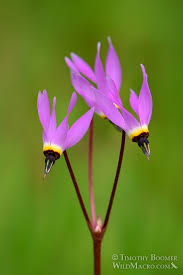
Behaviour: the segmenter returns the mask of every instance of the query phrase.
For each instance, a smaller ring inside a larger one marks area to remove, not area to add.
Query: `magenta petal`
[[[73,92],[73,93],[70,100],[67,112],[68,116],[69,115],[75,105],[77,100],[77,96],[75,92]]]
[[[49,142],[45,131],[43,129],[42,140],[43,138],[43,143],[45,143]]]
[[[100,91],[105,92],[106,88],[106,79],[105,72],[104,72],[100,57],[100,48],[101,44],[99,43],[98,42],[97,49],[97,53],[95,63],[95,73],[97,85]]]
[[[51,115],[49,124],[48,131],[46,131],[47,137],[51,142],[53,137],[54,137],[56,130],[56,116],[55,111],[56,97],[54,97],[53,100],[52,114]]]
[[[139,122],[137,121],[135,117],[124,108],[122,107],[121,109],[123,118],[125,122],[127,128],[127,132],[131,130],[140,126]]]
[[[60,124],[57,129],[54,137],[53,143],[60,145],[62,149],[66,138],[68,130],[68,117],[70,113],[75,105],[77,100],[77,96],[75,92],[74,92],[71,97],[68,108],[66,117],[64,119]]]
[[[63,121],[60,124],[56,130],[55,136],[54,137],[52,141],[53,143],[59,145],[62,149],[68,132],[68,114],[67,114]]]
[[[95,88],[83,77],[79,74],[73,71],[71,71],[71,78],[72,84],[74,88],[84,99],[89,106],[92,107],[95,105],[95,96],[94,92]]]
[[[129,99],[130,103],[130,104],[134,112],[138,115],[138,109],[139,99],[135,92],[131,89],[130,90],[131,94],[130,95],[130,101]]]
[[[69,68],[74,71],[79,73],[78,69],[77,68],[73,62],[67,57],[65,57],[65,61]]]
[[[107,88],[107,95],[112,101],[114,103],[121,109],[122,105],[121,99],[118,92],[114,82],[110,77],[111,76],[107,76],[106,78],[108,90]]]
[[[139,109],[138,107],[139,113],[139,118],[142,126],[143,125],[148,125],[150,121],[152,113],[152,98],[150,90],[148,85],[147,78],[147,74],[146,74],[144,66],[141,64],[142,71],[143,75],[143,81],[139,96]]]
[[[44,130],[45,131],[46,131],[49,125],[50,117],[50,108],[49,101],[47,93],[46,89],[45,91],[44,89],[43,94],[39,91],[38,95],[37,104],[38,112],[40,121]]]
[[[96,96],[97,108],[101,110],[104,115],[112,122],[116,125],[123,129],[124,130],[126,130],[126,125],[124,120],[121,114],[111,101],[111,100],[104,95],[100,92],[96,92]]]
[[[89,127],[93,116],[94,110],[94,108],[92,108],[75,122],[72,126],[68,132],[67,137],[65,142],[64,147],[63,149],[65,150],[73,146],[79,142],[83,137],[86,133]]]
[[[117,55],[115,51],[110,38],[108,38],[109,46],[109,48],[106,60],[106,74],[109,75],[114,82],[116,86],[118,93],[119,93],[120,88],[121,84],[121,80],[122,76],[121,66]]]
[[[73,53],[71,53],[71,57],[75,65],[79,71],[81,73],[85,76],[90,80],[94,82],[96,82],[95,74],[94,73],[90,66],[81,58],[77,55]]]

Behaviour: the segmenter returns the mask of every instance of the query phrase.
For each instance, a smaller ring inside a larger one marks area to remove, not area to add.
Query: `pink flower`
[[[98,43],[97,49],[97,53],[95,61],[95,67],[94,72],[85,61],[75,54],[71,54],[72,61],[66,57],[65,60],[71,71],[71,81],[74,88],[85,100],[89,107],[95,107],[95,112],[103,118],[107,118],[116,126],[118,130],[124,130],[129,136],[132,141],[137,142],[139,146],[149,159],[150,151],[148,138],[149,134],[148,125],[150,121],[152,112],[152,98],[147,80],[147,75],[144,66],[141,64],[143,76],[143,81],[139,96],[137,96],[135,92],[131,90],[130,101],[130,105],[137,115],[139,119],[139,121],[123,107],[119,94],[119,90],[121,85],[121,69],[119,60],[110,39],[108,39],[109,43],[109,48],[106,60],[105,73],[100,58],[100,43]],[[87,80],[84,76],[94,83],[96,87]]]
[[[49,173],[52,166],[55,162],[55,160],[59,159],[62,153],[67,149],[73,146],[79,142],[83,137],[86,133],[88,129],[94,113],[94,108],[91,109],[81,117],[72,125],[70,129],[68,123],[68,117],[73,108],[76,103],[77,98],[76,93],[73,93],[68,107],[67,114],[63,120],[57,128],[55,109],[56,97],[53,98],[53,106],[51,115],[50,113],[50,108],[48,95],[45,89],[43,93],[39,92],[37,101],[37,105],[39,117],[41,123],[43,128],[43,152],[46,158],[45,161],[45,175]]]

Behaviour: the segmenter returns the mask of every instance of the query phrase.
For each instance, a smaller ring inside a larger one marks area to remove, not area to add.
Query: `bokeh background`
[[[11,1],[1,2],[0,15],[0,91],[1,95],[0,106],[0,151],[0,270],[1,275],[93,274],[93,259],[92,242],[86,225],[63,157],[56,164],[43,184],[44,157],[42,153],[42,130],[38,117],[36,103],[38,91],[47,89],[50,99],[57,96],[56,112],[59,123],[65,114],[70,97],[73,91],[70,81],[69,71],[64,61],[64,56],[69,56],[70,52],[74,52],[81,56],[93,67],[96,53],[96,46],[98,41],[102,42],[101,55],[104,62],[108,47],[107,36],[111,37],[120,60],[123,72],[123,81],[120,93],[125,106],[129,109],[129,87],[139,92],[143,80],[139,64],[143,63],[146,68],[154,103],[152,120],[149,127],[150,131],[151,158],[149,163],[136,144],[127,139],[126,143],[123,166],[108,228],[102,246],[102,274],[151,274],[152,272],[170,274],[174,271],[178,274],[182,274],[183,260],[183,214],[182,157],[183,115],[182,111],[183,93],[182,89],[183,61],[183,21],[182,17],[183,1],[170,1],[166,0],[156,1],[135,0],[127,1],[73,1]],[[104,219],[115,173],[120,145],[120,134],[108,123],[95,116],[94,127],[94,187],[97,212]],[[112,263],[112,255],[122,253],[129,255],[174,255],[178,257],[177,270],[143,270],[114,270]],[[89,212],[87,166],[88,134],[82,141],[68,152],[86,204]],[[71,123],[86,111],[87,107],[82,99],[78,96],[78,102],[70,117]]]

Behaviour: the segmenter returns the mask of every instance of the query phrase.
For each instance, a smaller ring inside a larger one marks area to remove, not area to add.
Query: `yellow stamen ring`
[[[60,157],[62,153],[62,150],[60,146],[54,144],[46,143],[43,145],[43,152],[50,151],[52,151],[58,154],[59,154]]]
[[[128,134],[131,140],[132,140],[136,137],[137,137],[143,133],[144,133],[148,134],[149,133],[148,128],[145,124],[144,126],[142,126],[135,128],[128,132]]]

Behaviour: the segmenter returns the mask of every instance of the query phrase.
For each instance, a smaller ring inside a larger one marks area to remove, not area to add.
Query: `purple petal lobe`
[[[81,73],[85,76],[90,80],[94,82],[95,84],[96,80],[95,75],[93,71],[89,65],[81,58],[77,55],[73,53],[71,53],[71,57],[75,65],[79,71]]]
[[[68,130],[68,113],[62,122],[61,122],[56,131],[55,135],[53,139],[53,143],[58,145],[62,148],[63,148],[64,142],[65,142]]]
[[[67,110],[67,114],[63,121],[61,122],[56,131],[53,142],[56,144],[58,144],[62,149],[64,145],[68,130],[69,130],[68,119],[68,117],[70,113],[75,105],[77,100],[77,96],[75,92],[74,92],[71,97],[69,104],[69,106]]]
[[[75,92],[74,91],[70,100],[67,112],[68,116],[69,115],[75,105],[77,100],[77,96]]]
[[[75,122],[72,126],[68,132],[66,140],[64,146],[64,150],[65,150],[73,146],[79,142],[83,137],[86,133],[90,125],[93,115],[94,112],[94,108],[92,108]]]
[[[52,114],[51,115],[48,129],[46,133],[47,133],[47,136],[50,141],[52,141],[53,136],[54,137],[56,130],[56,116],[55,111],[56,97],[54,97],[53,100]]]
[[[150,121],[152,113],[152,98],[150,90],[148,85],[147,78],[147,74],[146,74],[144,66],[141,64],[142,71],[143,75],[143,81],[139,96],[139,106],[138,110],[139,112],[139,116],[140,122],[142,126],[144,125],[148,125]]]
[[[74,88],[78,93],[79,94],[83,97],[87,104],[91,107],[95,106],[95,94],[94,92],[95,88],[83,77],[79,74],[73,71],[71,71],[71,78],[72,84]]]
[[[106,88],[106,79],[105,72],[104,72],[100,57],[100,48],[101,44],[99,43],[98,42],[97,49],[97,53],[95,63],[95,73],[97,85],[100,91],[105,92]]]
[[[65,61],[69,68],[74,71],[79,73],[78,69],[77,68],[73,62],[67,57],[65,57]]]
[[[104,95],[98,91],[97,93],[96,91],[96,96],[97,108],[101,110],[104,115],[112,122],[124,130],[128,129],[126,127],[126,126],[125,122],[121,114],[118,110],[114,105],[111,100]]]
[[[43,94],[39,91],[38,95],[37,104],[38,112],[40,121],[43,127],[43,128],[45,132],[48,128],[50,119],[50,108],[48,96],[46,90],[45,91],[44,89]]]
[[[74,92],[71,97],[68,108],[66,117],[64,119],[60,124],[57,129],[55,134],[53,142],[56,144],[58,144],[62,149],[67,135],[69,125],[68,127],[68,117],[70,113],[75,105],[77,100],[77,96],[75,92]]]
[[[114,103],[121,109],[122,105],[121,99],[118,92],[114,82],[110,77],[111,76],[107,76],[106,78],[108,90],[107,88],[107,95],[112,101]]]
[[[118,92],[118,94],[120,89],[121,83],[122,73],[120,63],[117,55],[115,51],[110,38],[108,38],[109,46],[109,48],[106,60],[106,74],[109,75],[114,82],[116,86]]]
[[[130,104],[134,112],[138,115],[138,109],[139,99],[135,92],[131,89],[130,90],[131,94],[130,95]]]
[[[121,112],[122,110],[122,115],[126,125],[127,129],[127,133],[133,129],[138,128],[136,127],[140,127],[140,124],[139,123],[134,116],[130,113],[123,107],[122,106]]]
[[[46,143],[50,141],[48,139],[46,133],[43,129],[42,140],[43,138],[43,143]]]

